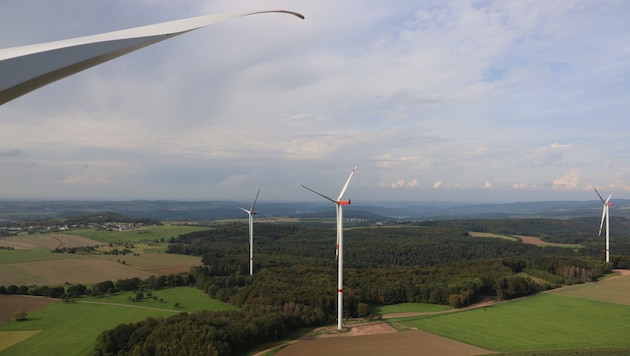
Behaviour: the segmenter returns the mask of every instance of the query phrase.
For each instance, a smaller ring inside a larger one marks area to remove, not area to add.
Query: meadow
[[[207,227],[176,225],[170,225],[166,224],[161,226],[151,226],[139,227],[132,229],[120,231],[111,231],[99,229],[79,229],[71,233],[91,239],[107,243],[132,242],[152,241],[153,242],[162,242],[164,247],[171,237],[176,237],[182,234],[212,229]]]
[[[504,303],[450,313],[402,318],[397,321],[411,327],[415,327],[435,334],[483,348],[503,352],[517,352],[547,350],[623,348],[630,350],[630,331],[627,327],[627,321],[630,317],[630,307],[618,304],[577,298],[550,293],[545,293]]]
[[[153,291],[152,292],[159,300],[148,299],[138,302],[133,302],[128,299],[135,293],[119,293],[113,296],[94,298],[82,298],[70,303],[59,302],[28,314],[28,320],[23,322],[10,322],[0,326],[0,355],[11,355],[44,354],[49,355],[88,355],[92,353],[96,337],[104,330],[112,328],[122,323],[128,323],[143,320],[149,317],[167,317],[182,312],[190,312],[200,310],[218,310],[237,309],[233,306],[211,299],[201,291],[193,287],[178,287]]]
[[[435,312],[453,309],[449,306],[442,305],[423,303],[398,303],[400,304],[384,305],[375,305],[370,308],[372,314],[379,314],[383,315],[388,314],[417,313],[430,312]]]

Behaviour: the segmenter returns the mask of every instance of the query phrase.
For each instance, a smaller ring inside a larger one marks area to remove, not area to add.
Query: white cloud
[[[630,10],[627,3],[543,2],[414,2],[366,4],[360,1],[277,1],[274,6],[303,11],[306,21],[272,14],[248,17],[184,34],[55,83],[0,107],[0,158],[6,167],[0,174],[7,194],[28,198],[53,194],[59,182],[65,181],[67,198],[86,197],[85,181],[104,182],[100,194],[139,198],[179,197],[183,199],[250,198],[249,184],[254,181],[269,185],[264,188],[280,192],[276,199],[295,199],[285,188],[305,181],[334,191],[355,162],[362,164],[352,183],[366,198],[427,199],[437,195],[431,188],[459,187],[457,194],[444,189],[438,199],[472,199],[474,190],[493,189],[477,193],[492,201],[492,193],[502,191],[501,199],[528,200],[532,189],[548,192],[558,199],[591,199],[592,191],[577,189],[579,182],[592,182],[619,192],[628,191],[627,153],[630,149],[627,97],[630,84],[623,80],[630,69],[626,15]],[[13,36],[0,36],[0,47],[73,37],[214,12],[250,8],[250,1],[226,2],[193,0],[183,7],[172,2],[151,0],[151,5],[114,0],[97,5],[73,1],[25,0],[0,4],[0,31]],[[134,182],[143,182],[141,190]]]
[[[579,171],[576,169],[574,169],[568,172],[563,176],[559,178],[553,180],[552,185],[552,189],[565,190],[576,190],[579,186]]]
[[[406,180],[404,179],[400,179],[390,184],[391,189],[392,188],[402,188],[406,187],[407,188],[414,187],[418,187],[420,184],[417,179]]]
[[[64,179],[62,183],[71,185],[75,184],[88,185],[102,185],[110,183],[108,177],[102,174],[98,174],[88,173],[89,174],[77,175],[71,175]]]

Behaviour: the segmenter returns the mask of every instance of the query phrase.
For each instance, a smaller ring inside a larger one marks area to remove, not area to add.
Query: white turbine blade
[[[602,202],[603,203],[605,204],[606,203],[603,198],[600,194],[595,187],[594,185],[593,187],[598,196]]]
[[[601,232],[603,227],[604,221],[604,220],[606,217],[606,206],[604,206],[602,213],[602,217],[599,229],[598,236],[601,236]]]
[[[0,105],[53,82],[147,46],[205,26],[243,16],[273,12],[285,13],[304,18],[300,13],[282,10],[272,10],[270,11],[245,11],[207,15],[111,32],[51,42],[16,47],[0,49]]]
[[[604,204],[608,204],[612,196],[612,193],[610,193],[610,194],[604,203]]]
[[[243,208],[239,208],[241,207],[237,208],[247,213],[248,214],[252,213],[251,212]]]
[[[326,199],[329,200],[334,203],[337,203],[337,201],[333,200],[333,199],[322,194],[310,188],[306,187],[306,186],[301,184],[302,187],[316,194],[321,196]]]
[[[342,198],[344,194],[347,189],[351,179],[356,170],[358,166],[359,165],[355,165],[350,174],[343,188],[340,193],[338,198],[337,201],[340,201]]]
[[[250,212],[254,212],[254,208],[258,197],[260,192],[260,187],[257,193],[256,197],[252,205]]]

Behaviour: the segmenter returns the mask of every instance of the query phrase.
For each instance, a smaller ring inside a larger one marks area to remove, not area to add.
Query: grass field
[[[597,283],[590,283],[563,288],[551,291],[549,292],[557,295],[583,299],[599,301],[625,305],[630,306],[630,294],[628,293],[630,290],[630,276],[623,276],[619,277],[613,277]]]
[[[386,305],[375,305],[370,308],[373,314],[383,314],[406,313],[431,312],[443,311],[446,310],[451,309],[451,307],[442,305],[431,304],[425,303],[398,303],[400,304]]]
[[[129,302],[128,297],[131,293],[127,294],[123,293],[110,298],[79,299],[84,302],[64,303],[60,302],[30,313],[26,322],[10,322],[0,326],[0,345],[9,346],[3,352],[0,347],[0,354],[8,355],[90,355],[93,349],[95,338],[104,330],[112,328],[119,324],[143,320],[149,317],[167,317],[183,311],[233,309],[233,306],[213,300],[196,288],[186,287],[175,288],[153,291],[153,294],[165,299],[164,303],[143,301],[135,303]],[[180,308],[174,308],[174,302],[180,302]],[[11,341],[15,344],[8,345]]]
[[[142,227],[130,230],[120,231],[111,231],[91,229],[74,230],[71,234],[80,235],[95,240],[107,243],[128,242],[155,241],[159,241],[163,239],[167,241],[172,237],[176,237],[182,234],[198,231],[210,230],[212,228],[195,226],[169,225],[162,226],[150,226]]]
[[[630,328],[626,327],[630,316],[630,308],[622,305],[563,296],[547,293],[486,307],[436,315],[403,318],[398,320],[409,326],[414,327],[449,338],[487,349],[503,352],[592,348],[630,347]]]
[[[139,302],[132,301],[128,298],[135,296],[135,293],[129,292],[118,293],[112,296],[92,297],[82,297],[77,302],[91,302],[102,303],[119,304],[137,307],[165,309],[181,312],[181,311],[190,312],[201,310],[209,310],[213,311],[220,310],[239,310],[235,306],[210,298],[197,288],[191,287],[176,287],[150,291],[152,295],[156,297],[156,301],[152,298],[145,299]],[[176,308],[173,306],[176,302],[180,305]]]

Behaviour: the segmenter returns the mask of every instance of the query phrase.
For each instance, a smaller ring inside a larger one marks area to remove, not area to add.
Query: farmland
[[[99,298],[82,298],[75,302],[69,303],[59,302],[28,313],[28,320],[24,322],[11,322],[0,326],[0,351],[4,355],[45,354],[50,355],[90,355],[94,346],[94,341],[100,332],[119,324],[143,320],[149,317],[167,317],[182,312],[190,312],[198,310],[225,310],[235,309],[233,306],[210,299],[202,292],[195,288],[187,287],[179,287],[154,291],[154,295],[163,301],[150,299],[140,302],[129,302],[130,292]],[[29,304],[41,307],[44,300],[50,303],[50,299],[36,298],[25,296],[0,296],[2,301],[0,305],[0,316],[12,313],[8,308],[16,308],[29,309]],[[179,303],[176,308],[173,303]]]
[[[146,278],[152,275],[162,275],[189,271],[190,267],[201,263],[198,257],[164,253],[170,238],[186,232],[203,230],[203,228],[191,226],[151,226],[125,231],[111,231],[83,229],[73,233],[55,234],[23,234],[0,238],[0,246],[14,247],[14,250],[0,250],[0,285],[52,285],[86,283],[94,283],[106,280],[115,280],[135,277]],[[84,247],[97,246],[91,253],[51,253],[53,249]],[[111,252],[127,248],[129,253],[120,254]]]
[[[219,315],[198,313],[190,307],[197,302],[167,294],[167,289],[151,290],[151,297],[137,299],[134,294],[115,294],[122,290],[145,293],[150,281],[129,289],[106,287],[89,286],[92,297],[81,297],[78,304],[88,304],[177,314],[177,321],[170,323],[146,321],[114,328],[96,342],[95,349],[102,351],[111,347],[124,353],[139,348],[149,350],[168,336],[168,345],[179,352],[193,352],[204,345],[221,345],[223,352],[228,349],[246,351],[258,344],[287,338],[289,331],[328,324],[336,313],[335,290],[336,263],[333,256],[331,229],[297,224],[258,224],[257,229],[255,275],[248,276],[247,225],[231,223],[206,228],[146,226],[121,227],[122,232],[87,229],[54,235],[63,242],[64,236],[81,237],[97,243],[98,247],[51,253],[51,246],[27,249],[4,250],[0,266],[9,266],[5,271],[28,271],[19,277],[23,281],[38,278],[49,281],[31,284],[61,285],[94,276],[99,281],[120,279],[123,272],[131,271],[141,277],[187,270],[184,284],[167,283],[159,285],[195,285],[201,293],[242,308]],[[596,280],[613,268],[598,257],[556,246],[540,247],[504,238],[502,230],[469,234],[470,228],[429,222],[393,227],[354,227],[347,230],[345,315],[351,328],[345,335],[369,336],[365,326],[359,326],[353,318],[383,315],[393,326],[374,324],[388,330],[390,336],[407,338],[413,334],[425,344],[451,345],[455,350],[473,341],[481,351],[515,352],[542,349],[564,349],[574,341],[565,335],[575,335],[584,343],[573,348],[603,347],[586,337],[583,329],[563,329],[558,320],[567,320],[571,326],[579,325],[579,317],[603,323],[592,315],[629,316],[614,309],[626,307],[621,303],[586,298],[598,293],[585,291],[584,297],[539,292],[552,288]],[[508,326],[522,325],[527,339],[540,336],[530,330],[539,328],[549,336],[549,330],[560,330],[565,339],[537,339],[538,344],[520,344],[507,337]],[[465,307],[480,301],[511,299],[531,295],[532,305],[524,298],[470,310]],[[121,331],[131,335],[134,329],[146,337],[121,344],[110,344]],[[539,306],[557,323],[548,326],[532,316]],[[198,339],[184,341],[182,332],[192,326],[204,335]],[[585,313],[580,316],[550,313],[563,305],[565,314],[575,309]],[[499,330],[490,327],[475,313],[484,310],[490,324],[496,322]],[[7,329],[6,339],[16,340],[26,337]],[[240,331],[232,335],[210,332],[213,328]],[[115,272],[116,278],[97,274],[106,267]],[[595,284],[599,289],[619,279],[611,278]],[[29,336],[21,345],[40,338],[45,329],[40,334]],[[168,229],[189,229],[186,235]],[[54,306],[32,312],[34,316],[47,309],[60,307]],[[445,349],[432,349],[437,353],[447,353]],[[579,290],[578,286],[557,291]],[[455,317],[464,319],[448,323]],[[29,272],[27,266],[38,267]],[[399,346],[403,340],[389,345]],[[485,330],[485,338],[478,335]]]
[[[621,292],[630,288],[630,274],[595,283],[573,286],[533,296],[491,305],[453,311],[425,313],[415,313],[420,315],[389,319],[390,323],[401,323],[411,328],[419,329],[379,335],[366,335],[349,338],[343,336],[312,339],[291,344],[276,354],[284,356],[316,354],[315,349],[322,354],[326,350],[352,355],[378,355],[386,353],[400,355],[462,355],[485,354],[495,352],[536,352],[555,350],[560,354],[564,350],[596,349],[595,353],[603,354],[610,350],[625,353],[630,351],[630,331],[626,326],[630,313],[630,296]],[[409,311],[410,305],[402,305],[400,309],[393,305],[389,310],[398,312]]]

